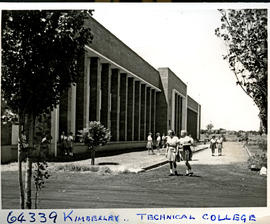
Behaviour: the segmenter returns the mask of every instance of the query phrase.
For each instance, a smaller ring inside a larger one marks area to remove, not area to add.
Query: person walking
[[[213,135],[210,140],[210,146],[212,154],[213,157],[215,154],[216,144],[216,140],[214,135]]]
[[[51,136],[48,132],[47,134],[45,134],[41,141],[40,148],[40,154],[41,158],[47,158],[49,155],[50,145],[52,137]]]
[[[187,135],[187,131],[185,130],[181,130],[181,136],[179,141],[180,143],[180,147],[184,148],[183,149],[184,158],[186,167],[187,167],[185,176],[189,176],[193,175],[192,167],[191,166],[189,162],[191,157],[192,152],[191,151],[191,146],[193,143],[193,139]]]
[[[71,131],[67,137],[67,147],[68,155],[73,156],[73,143],[74,141],[73,134]]]
[[[68,154],[67,143],[67,136],[66,136],[64,131],[62,131],[60,138],[60,147],[61,153],[62,153],[66,155]]]
[[[156,147],[158,155],[160,154],[160,150],[161,140],[160,133],[156,133],[157,138],[156,139]]]
[[[166,137],[164,132],[161,139],[161,142],[162,148],[166,148]]]
[[[222,154],[223,144],[223,140],[222,136],[219,136],[219,137],[216,141],[218,152],[218,156],[221,156]]]
[[[175,134],[173,130],[169,130],[168,133],[168,135],[166,139],[167,146],[166,151],[166,156],[169,162],[170,170],[170,175],[168,176],[173,176],[173,167],[174,169],[174,173],[177,177],[178,175],[177,170],[176,157],[177,153],[178,155],[178,146],[179,140],[177,136],[175,136]]]
[[[190,147],[191,147],[190,154],[190,159],[189,160],[191,161],[193,156],[193,152],[192,149],[194,145],[194,140],[191,135],[192,134],[187,135],[189,136],[190,140],[192,143]]]
[[[153,143],[152,134],[151,131],[148,135],[147,139],[147,143],[146,147],[148,150],[148,155],[150,155],[150,149],[152,152],[152,154],[154,154],[153,147]]]

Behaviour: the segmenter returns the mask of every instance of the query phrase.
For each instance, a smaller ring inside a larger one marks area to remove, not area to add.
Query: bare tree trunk
[[[26,166],[26,171],[25,184],[26,202],[26,207],[27,209],[31,209],[32,202],[31,199],[31,188],[32,170],[32,163],[31,152],[33,149],[34,141],[33,143],[34,138],[34,134],[35,122],[34,123],[35,118],[34,118],[33,114],[29,114],[27,120],[27,124],[29,140],[29,147],[27,155]]]
[[[36,186],[35,199],[35,209],[37,209],[38,203],[38,189]]]
[[[24,209],[24,189],[22,177],[22,158],[20,150],[18,150],[18,179],[19,183],[20,195],[20,205],[21,209]]]
[[[26,207],[27,209],[31,209],[31,186],[32,170],[32,160],[28,155],[26,162],[27,165],[26,170],[25,185],[26,201]]]
[[[19,116],[19,134],[20,142],[18,144],[18,178],[20,194],[20,205],[21,209],[24,209],[24,201],[25,203],[24,196],[24,190],[22,174],[22,156],[23,158],[22,151],[22,145],[21,134],[23,126],[23,118],[20,114]]]
[[[91,165],[95,165],[95,150],[93,147],[91,150]]]

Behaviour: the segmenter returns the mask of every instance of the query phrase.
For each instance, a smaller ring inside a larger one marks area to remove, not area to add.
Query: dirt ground
[[[251,171],[247,168],[247,162],[248,157],[246,152],[239,143],[231,142],[226,142],[224,146],[223,156],[211,156],[210,149],[203,150],[195,154],[191,163],[194,171],[194,177],[178,176],[169,176],[169,169],[168,164],[143,173],[124,173],[118,174],[90,172],[56,172],[52,174],[45,186],[40,193],[39,208],[46,208],[50,209],[55,208],[153,208],[176,207],[266,207],[266,177],[259,176],[257,172]],[[6,209],[19,208],[19,194],[17,180],[17,172],[13,171],[2,171],[2,208]],[[178,171],[183,175],[185,171],[185,166],[183,162],[178,163]]]

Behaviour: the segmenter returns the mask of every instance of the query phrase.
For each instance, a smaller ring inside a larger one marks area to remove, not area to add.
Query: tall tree
[[[210,135],[212,128],[213,130],[213,126],[214,127],[212,123],[210,123],[206,126],[207,129],[207,131]]]
[[[228,53],[224,55],[224,59],[228,60],[230,68],[234,73],[236,78],[236,82],[249,97],[251,97],[259,109],[259,115],[264,131],[267,132],[267,56],[267,9],[252,9],[230,10],[226,10],[220,9],[221,17],[221,26],[214,31],[216,35],[224,40],[228,49]]]
[[[33,141],[35,134],[35,121],[37,116],[45,112],[50,112],[59,102],[61,94],[69,88],[72,84],[76,82],[83,69],[82,62],[83,64],[84,48],[85,44],[90,43],[93,37],[90,28],[84,26],[84,22],[89,16],[90,12],[85,10],[81,11],[77,11],[71,10],[67,11],[53,10],[55,11],[37,10],[33,10],[21,11],[2,11],[2,84],[3,96],[10,108],[19,115],[20,130],[25,130],[28,143],[26,179],[25,185],[26,201],[26,208],[31,208],[31,187],[32,165],[31,151],[33,150]],[[24,200],[21,204],[22,208],[24,207]],[[21,162],[19,155],[19,163]]]

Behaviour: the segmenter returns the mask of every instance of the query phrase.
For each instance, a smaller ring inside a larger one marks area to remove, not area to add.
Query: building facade
[[[200,133],[201,115],[201,105],[199,104],[193,99],[189,96],[187,98],[187,127],[186,125],[187,131],[190,135],[191,134],[192,137],[196,139],[200,139]]]
[[[85,68],[78,82],[71,87],[61,98],[60,105],[51,113],[51,132],[55,146],[55,155],[57,151],[57,142],[62,131],[76,133],[80,130],[87,127],[90,121],[99,121],[105,126],[111,130],[111,145],[118,147],[124,143],[126,148],[144,146],[148,132],[157,133],[155,132],[166,133],[168,129],[173,129],[178,135],[182,129],[186,129],[191,132],[194,137],[198,138],[199,128],[200,118],[200,107],[198,103],[187,96],[187,85],[181,80],[168,68],[160,68],[157,70],[144,60],[94,19],[90,18],[86,23],[92,30],[94,38],[91,44],[85,46],[85,54],[81,64]]]

